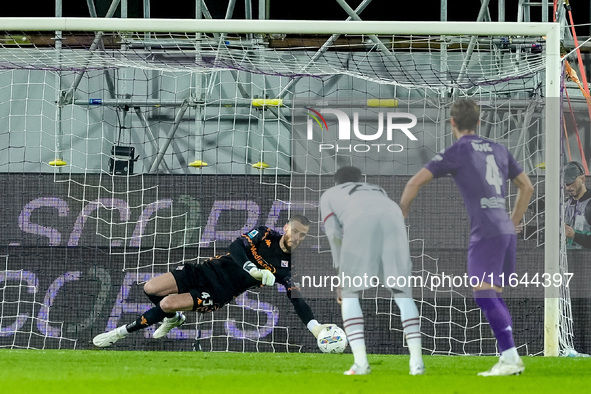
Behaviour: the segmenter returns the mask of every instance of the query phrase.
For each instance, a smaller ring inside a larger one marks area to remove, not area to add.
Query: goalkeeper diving
[[[137,317],[135,321],[94,337],[93,344],[99,347],[108,347],[132,333],[158,323],[163,322],[153,333],[154,338],[163,338],[174,328],[183,324],[187,318],[182,311],[195,311],[203,313],[216,311],[247,290],[253,288],[263,286],[272,286],[277,282],[286,287],[287,295],[300,319],[316,337],[328,324],[320,324],[315,318],[309,305],[298,295],[299,289],[291,274],[291,252],[298,247],[308,234],[310,221],[303,215],[294,215],[283,227],[283,234],[264,226],[259,227],[243,234],[230,244],[228,254],[210,259],[201,263],[186,263],[175,270],[150,279],[144,286],[144,292],[155,306]]]

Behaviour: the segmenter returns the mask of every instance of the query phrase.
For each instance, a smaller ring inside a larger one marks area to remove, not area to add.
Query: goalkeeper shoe
[[[93,344],[98,347],[106,347],[110,346],[119,340],[127,336],[127,331],[125,330],[125,326],[122,326],[102,334],[98,335],[93,338]]]
[[[177,327],[183,324],[186,320],[186,316],[180,312],[176,312],[175,316],[171,318],[165,318],[160,326],[155,331],[153,335],[154,338],[161,338],[167,335],[172,329]]]
[[[369,365],[363,366],[359,366],[358,364],[354,364],[349,370],[344,372],[344,375],[366,375],[371,373],[371,369]]]
[[[409,374],[412,375],[422,375],[425,373],[425,369],[424,364],[421,359],[421,361],[417,362],[410,362],[410,370]]]
[[[509,363],[500,358],[498,362],[488,371],[478,373],[478,376],[503,376],[518,375],[522,373],[525,369],[524,365],[521,359],[518,359],[516,363]]]

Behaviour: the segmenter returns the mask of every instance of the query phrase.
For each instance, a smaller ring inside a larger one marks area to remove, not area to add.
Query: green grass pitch
[[[218,353],[188,352],[162,352],[55,350],[15,350],[1,349],[0,354],[0,386],[3,393],[228,393],[424,393],[492,393],[588,392],[591,385],[591,358],[561,358],[525,357],[526,371],[520,376],[482,378],[476,376],[477,372],[489,369],[497,360],[493,357],[441,356],[425,356],[426,374],[422,376],[408,376],[408,356],[386,355],[369,355],[373,373],[366,376],[343,376],[342,372],[352,364],[352,354]]]

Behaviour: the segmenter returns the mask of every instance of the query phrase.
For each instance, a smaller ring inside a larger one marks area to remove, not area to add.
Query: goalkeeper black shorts
[[[213,292],[207,282],[207,277],[203,272],[203,266],[190,263],[180,266],[175,270],[171,272],[177,284],[179,294],[186,293],[192,294],[193,302],[193,310],[202,313],[215,311],[223,307],[224,303],[217,300]]]

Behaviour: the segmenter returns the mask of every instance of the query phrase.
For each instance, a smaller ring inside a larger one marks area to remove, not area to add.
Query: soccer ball
[[[322,330],[319,334],[317,338],[317,343],[320,350],[324,353],[343,353],[347,345],[347,338],[345,333],[342,329],[335,325],[332,325]]]

